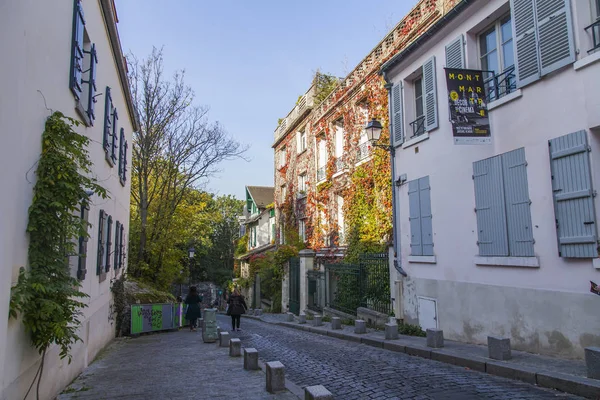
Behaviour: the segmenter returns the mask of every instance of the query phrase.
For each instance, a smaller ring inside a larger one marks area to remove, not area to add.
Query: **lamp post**
[[[188,251],[189,259],[189,272],[188,287],[188,291],[191,284],[192,266],[192,261],[195,255],[195,250],[193,246],[191,247],[190,247]]]
[[[392,199],[392,221],[393,233],[394,265],[398,272],[404,276],[408,276],[399,264],[397,259],[398,239],[396,223],[396,194],[394,185],[396,185],[395,178],[395,150],[391,143],[392,136],[390,131],[390,144],[379,144],[378,142],[383,128],[382,125],[377,119],[374,118],[365,125],[365,132],[371,146],[381,148],[386,150],[390,153],[391,167],[391,177]]]

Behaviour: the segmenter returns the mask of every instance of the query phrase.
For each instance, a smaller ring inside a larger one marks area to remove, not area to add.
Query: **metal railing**
[[[588,49],[588,53],[591,53],[598,49],[600,49],[600,19],[597,20],[597,21],[590,25],[584,28],[586,32],[591,31],[592,35],[593,42],[593,46],[589,51]]]
[[[510,66],[501,73],[496,75],[493,71],[482,71],[491,75],[490,77],[484,80],[484,84],[487,94],[487,103],[498,99],[514,91],[517,87],[517,83],[514,66]]]
[[[386,253],[365,254],[360,257],[358,264],[325,264],[327,306],[356,316],[358,307],[364,307],[385,314],[389,314],[391,310],[391,300],[389,268],[388,257]]]
[[[363,142],[365,143],[361,143],[358,147],[357,158],[357,162],[361,161],[367,158],[371,155],[371,148],[368,142]]]
[[[341,158],[343,157],[339,157],[335,159],[336,172],[339,172],[343,170],[346,166],[344,160]]]
[[[323,166],[317,169],[317,182],[320,182],[325,180],[326,176],[326,168],[327,167]]]
[[[421,116],[414,121],[410,123],[412,130],[413,134],[412,137],[416,137],[421,135],[425,133],[426,132],[425,125],[425,116]]]

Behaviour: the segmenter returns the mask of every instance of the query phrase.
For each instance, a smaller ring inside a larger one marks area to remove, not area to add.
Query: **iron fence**
[[[308,298],[307,305],[308,309],[318,312],[321,312],[325,303],[324,299],[325,293],[325,276],[323,272],[318,270],[307,270],[308,288]]]
[[[371,148],[369,143],[367,142],[363,142],[365,143],[361,143],[358,147],[357,158],[357,162],[362,160],[365,159],[370,156],[371,152]]]
[[[358,264],[337,263],[333,264],[325,264],[327,300],[327,306],[349,314],[356,315],[358,307],[364,307],[385,314],[389,314],[391,310],[391,297],[390,290],[388,257],[386,253],[379,253],[375,254],[366,254],[360,257]]]
[[[496,74],[492,71],[482,71],[491,76],[483,81],[487,92],[487,103],[498,99],[516,90],[517,84],[514,66],[510,66],[503,71],[502,73]]]
[[[414,121],[410,123],[410,124],[412,128],[413,136],[411,137],[417,137],[424,134],[426,132],[425,125],[425,116],[421,116]]]
[[[317,169],[317,182],[320,182],[325,180],[326,176],[326,168],[327,167],[323,166]]]
[[[597,20],[597,21],[590,25],[584,28],[586,32],[591,32],[593,41],[593,47],[587,53],[591,53],[598,49],[600,49],[600,19]]]

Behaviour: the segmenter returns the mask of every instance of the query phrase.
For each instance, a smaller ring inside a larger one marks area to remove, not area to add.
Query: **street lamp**
[[[188,285],[188,289],[189,291],[189,286],[191,286],[192,265],[192,261],[195,255],[195,250],[193,246],[191,247],[190,247],[188,251],[189,259],[189,274]]]
[[[381,148],[386,150],[390,153],[391,167],[392,199],[392,218],[393,236],[394,258],[394,267],[405,277],[406,273],[398,263],[397,259],[398,239],[396,223],[396,193],[394,185],[399,185],[399,183],[395,181],[395,148],[391,144],[392,135],[390,131],[390,144],[379,144],[378,142],[380,138],[383,127],[381,123],[375,118],[368,122],[364,129],[371,146]]]

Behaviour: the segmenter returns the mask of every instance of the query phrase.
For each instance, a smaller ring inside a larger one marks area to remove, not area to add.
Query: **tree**
[[[184,82],[184,71],[178,71],[170,80],[164,77],[162,50],[154,48],[148,59],[139,60],[132,56],[129,72],[133,101],[136,106],[141,129],[133,135],[132,184],[132,226],[137,223],[138,231],[132,246],[130,271],[135,277],[143,274],[156,284],[160,280],[164,258],[172,250],[162,245],[157,257],[156,245],[168,239],[179,207],[192,188],[196,188],[217,172],[219,164],[224,161],[243,156],[247,148],[229,137],[219,123],[210,123],[207,118],[208,108],[194,105],[194,91]]]

